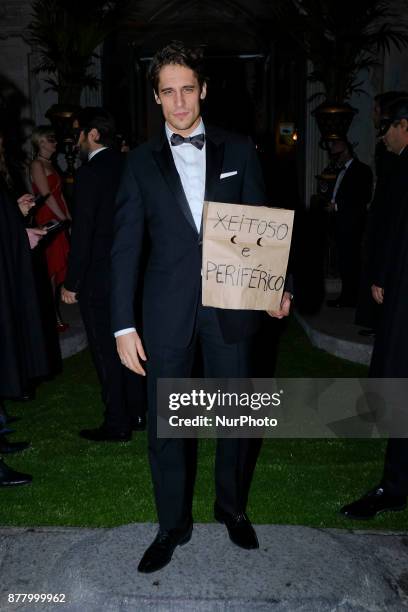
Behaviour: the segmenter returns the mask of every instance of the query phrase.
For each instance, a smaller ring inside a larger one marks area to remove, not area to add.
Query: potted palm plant
[[[84,87],[97,88],[98,80],[92,73],[92,65],[96,49],[116,27],[126,0],[34,0],[32,4],[32,20],[28,27],[28,38],[33,48],[38,52],[40,57],[36,72],[48,75],[44,80],[49,89],[57,92],[59,105],[79,106],[81,93]]]
[[[408,33],[407,24],[395,11],[395,1],[388,0],[283,0],[277,3],[276,14],[287,23],[288,30],[311,61],[313,68],[308,77],[310,81],[322,83],[322,91],[313,95],[322,97],[323,101],[313,112],[324,140],[345,137],[356,110],[348,103],[353,93],[362,91],[361,74],[363,70],[371,68],[378,64],[378,54],[394,45],[400,50],[408,44]]]
[[[44,80],[47,86],[46,91],[51,90],[58,94],[58,103],[53,105],[46,113],[63,142],[69,168],[73,163],[73,158],[70,152],[72,145],[71,130],[72,116],[79,108],[82,90],[86,87],[96,89],[99,83],[98,78],[91,72],[96,49],[117,26],[126,4],[126,0],[33,0],[32,5],[32,19],[28,26],[28,40],[34,50],[38,52],[40,58],[35,72],[45,75]]]

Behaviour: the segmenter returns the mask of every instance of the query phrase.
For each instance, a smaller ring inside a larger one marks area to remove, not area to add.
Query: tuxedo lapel
[[[213,130],[210,128],[207,133],[206,142],[206,177],[205,200],[210,201],[213,199],[216,187],[219,184],[220,176],[222,169],[224,154],[224,142],[220,141],[214,137]]]
[[[354,174],[356,169],[356,162],[354,159],[351,166],[347,168],[344,174],[340,184],[337,192],[337,196],[339,199],[346,198],[348,193],[353,185]]]
[[[197,234],[197,230],[190,207],[184,192],[180,177],[175,166],[172,154],[166,137],[159,140],[157,149],[153,150],[153,155],[158,166],[163,176],[167,183],[170,190],[174,196],[186,219]]]
[[[223,141],[219,140],[216,133],[212,127],[206,129],[206,177],[205,194],[204,199],[207,201],[213,201],[216,187],[219,182],[223,164],[224,152],[225,145]],[[203,218],[202,218],[200,227],[199,238],[199,242],[202,243],[203,231]]]

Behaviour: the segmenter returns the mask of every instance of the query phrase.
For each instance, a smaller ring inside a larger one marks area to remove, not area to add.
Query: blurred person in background
[[[32,141],[35,157],[31,164],[31,176],[34,193],[46,197],[45,201],[38,209],[35,216],[37,224],[41,226],[52,220],[71,222],[71,217],[62,192],[62,180],[53,165],[52,159],[57,150],[57,142],[54,129],[50,126],[37,126],[32,133]],[[59,288],[63,284],[66,274],[69,249],[69,243],[65,231],[61,230],[53,234],[51,239],[47,240],[45,251],[49,276],[53,290],[58,332],[64,332],[69,328],[62,320],[58,304]]]
[[[338,308],[356,306],[359,291],[361,259],[361,247],[368,206],[371,200],[373,179],[372,172],[369,166],[360,161],[356,156],[351,143],[346,140],[334,140],[327,143],[331,158],[335,160],[339,170],[333,192],[331,204],[334,214],[335,243],[338,255],[339,269],[341,281],[341,292],[338,298],[326,301],[328,306]]]
[[[24,393],[30,380],[45,376],[48,372],[48,365],[45,351],[43,329],[39,311],[30,250],[36,247],[40,239],[46,234],[45,230],[25,227],[16,202],[11,200],[2,180],[0,180],[0,333],[2,348],[0,355],[0,413],[3,417],[2,428],[6,422],[3,402],[3,398],[20,398]],[[31,476],[13,471],[0,457],[0,486],[26,484],[32,480]],[[0,432],[0,455],[18,452],[28,447],[28,442],[11,442]],[[19,202],[20,206],[29,201],[30,197],[27,193]]]
[[[408,379],[408,335],[406,322],[408,318],[408,118],[408,97],[402,97],[383,108],[379,128],[379,134],[389,152],[395,156],[395,162],[387,182],[386,200],[387,204],[387,213],[380,242],[377,246],[380,250],[374,277],[376,281],[372,288],[373,299],[380,305],[381,313],[378,322],[370,367],[369,376],[375,379]],[[346,518],[363,520],[372,519],[382,512],[403,510],[407,507],[408,487],[408,434],[401,423],[392,423],[398,427],[399,438],[389,438],[386,451],[383,474],[379,483],[359,499],[344,506],[340,511]],[[406,397],[401,397],[400,404],[404,412],[406,411]]]
[[[21,159],[21,155],[18,155],[14,149],[10,144],[7,130],[2,125],[0,121],[0,177],[3,183],[3,187],[5,188],[13,202],[23,195],[30,191],[28,178],[26,168]],[[26,216],[30,208],[20,207],[22,213]]]
[[[376,281],[375,273],[382,255],[383,245],[385,233],[384,228],[390,217],[390,202],[387,196],[387,192],[394,168],[398,163],[398,157],[387,149],[381,137],[375,146],[375,172],[376,178],[374,195],[368,211],[366,230],[363,241],[361,278],[360,289],[355,320],[356,324],[364,327],[358,334],[367,337],[374,337],[381,312],[381,308],[373,298],[371,288]],[[372,116],[374,128],[378,130],[380,126],[381,116],[387,106],[399,98],[408,96],[407,92],[401,91],[389,91],[375,96]]]
[[[0,117],[0,181],[2,190],[13,205],[17,205],[23,218],[22,221],[26,228],[36,228],[36,222],[34,214],[36,207],[42,204],[37,203],[33,195],[28,193],[31,189],[31,183],[29,179],[29,167],[24,161],[24,155],[18,152],[13,144],[13,132],[10,126],[6,129],[1,127],[5,123],[3,117]],[[61,358],[56,321],[54,299],[51,285],[49,279],[44,240],[40,248],[32,249],[31,254],[32,263],[42,322],[46,338],[46,345],[48,362],[52,365],[50,373],[55,374],[61,370]],[[23,395],[19,396],[18,401],[27,401],[33,399],[35,395],[35,388],[31,382],[25,390]],[[5,411],[0,418],[0,423],[6,419]],[[51,234],[46,240],[53,239]],[[31,229],[29,233],[32,236]]]
[[[81,158],[86,162],[79,168],[75,179],[72,236],[67,275],[61,293],[62,300],[69,305],[78,300],[94,364],[100,381],[105,412],[103,422],[98,428],[81,430],[80,436],[92,442],[123,442],[131,439],[133,430],[141,430],[145,428],[146,401],[145,396],[145,381],[122,365],[116,349],[116,343],[111,331],[110,300],[110,256],[113,238],[113,223],[116,197],[122,170],[123,156],[115,145],[115,127],[113,118],[105,109],[97,107],[87,107],[79,114],[75,122]]]

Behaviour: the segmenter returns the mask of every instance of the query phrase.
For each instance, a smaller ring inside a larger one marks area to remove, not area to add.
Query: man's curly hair
[[[158,92],[159,74],[162,68],[167,65],[179,65],[192,69],[199,83],[201,90],[206,79],[203,70],[203,53],[201,48],[192,49],[188,47],[181,41],[174,40],[156,53],[153,58],[149,68],[149,77],[156,95]]]

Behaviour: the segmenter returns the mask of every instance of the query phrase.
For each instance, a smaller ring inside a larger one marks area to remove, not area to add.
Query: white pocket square
[[[232,171],[230,172],[221,173],[220,175],[220,179],[223,179],[237,174],[237,171]]]

